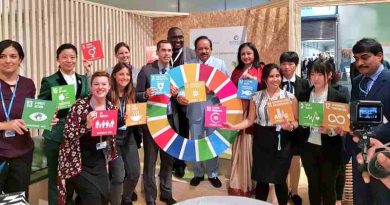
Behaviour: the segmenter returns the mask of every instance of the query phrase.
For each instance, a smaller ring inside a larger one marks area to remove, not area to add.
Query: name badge
[[[11,137],[15,137],[16,135],[16,134],[15,130],[5,130],[4,133],[4,137],[6,138]]]
[[[105,149],[107,147],[107,143],[105,140],[104,142],[98,143],[96,145],[96,149],[98,150]]]

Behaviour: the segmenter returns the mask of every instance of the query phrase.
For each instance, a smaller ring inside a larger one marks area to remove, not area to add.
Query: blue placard
[[[256,80],[248,80],[240,79],[238,83],[238,86],[237,97],[241,99],[251,99],[252,95],[256,92],[257,92],[258,81]]]
[[[156,89],[155,91],[155,95],[168,94],[170,93],[170,78],[169,74],[155,74],[151,75],[151,87]]]

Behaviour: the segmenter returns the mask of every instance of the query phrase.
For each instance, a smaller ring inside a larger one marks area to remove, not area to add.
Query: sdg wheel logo
[[[167,106],[170,101],[170,95],[157,95],[150,98],[147,104],[147,125],[154,140],[159,147],[170,155],[176,158],[187,161],[204,161],[220,155],[232,144],[239,132],[236,131],[217,129],[212,133],[203,139],[187,139],[176,133],[170,125],[167,118]],[[209,90],[213,91],[218,98],[221,104],[226,107],[226,120],[231,123],[235,124],[242,120],[242,104],[240,99],[236,98],[237,89],[229,77],[224,74],[220,71],[212,67],[202,64],[185,64],[174,68],[168,71],[171,80],[170,81],[172,85],[180,89],[184,88],[185,83],[204,81]]]

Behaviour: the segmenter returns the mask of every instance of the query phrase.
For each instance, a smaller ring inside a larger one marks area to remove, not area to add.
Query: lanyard
[[[119,100],[120,108],[119,106],[120,117],[123,118],[124,117],[125,107],[126,103],[123,103],[123,105],[121,100]]]
[[[0,95],[2,103],[2,107],[6,118],[8,122],[9,120],[10,122],[11,117],[10,116],[14,100],[16,96],[17,86],[18,88],[18,82],[19,78],[18,77],[15,87],[11,100],[9,104],[8,111],[6,108],[3,95],[2,90],[2,85],[0,81]]]
[[[177,60],[181,54],[183,50],[183,48],[181,48],[179,52],[173,61],[171,57],[171,63],[173,67],[174,64]]]

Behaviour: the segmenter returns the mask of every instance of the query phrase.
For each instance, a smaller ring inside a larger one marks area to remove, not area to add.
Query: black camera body
[[[361,101],[357,101],[351,102],[350,107],[350,120],[351,130],[364,130],[364,129],[368,130],[372,127],[382,124],[383,120],[383,104],[379,101],[367,101],[359,100]]]
[[[360,137],[360,139],[358,143],[358,147],[361,148],[364,164],[360,167],[361,171],[367,171],[374,177],[379,179],[390,175],[389,171],[378,165],[376,156],[380,152],[390,158],[390,153],[388,150],[376,151],[377,152],[372,159],[368,163],[367,157],[367,153],[370,146],[370,138],[374,136],[372,128],[379,125],[383,123],[383,104],[379,101],[365,101],[357,101],[351,102],[350,107],[350,122],[351,129],[354,133],[356,135]]]

